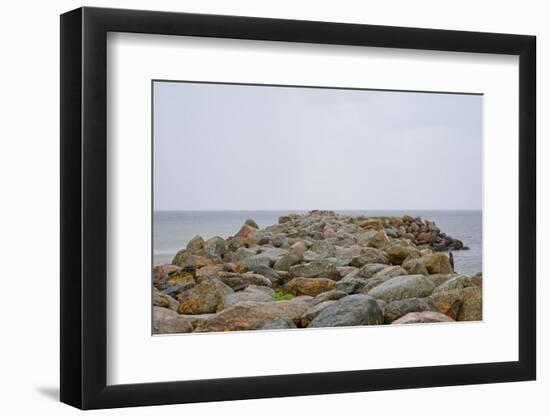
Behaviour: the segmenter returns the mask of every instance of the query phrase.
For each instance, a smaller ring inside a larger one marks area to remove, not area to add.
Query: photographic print
[[[483,95],[475,94],[153,80],[152,119],[153,174],[152,313],[154,334],[307,329],[333,327],[465,322],[482,320],[482,117]]]

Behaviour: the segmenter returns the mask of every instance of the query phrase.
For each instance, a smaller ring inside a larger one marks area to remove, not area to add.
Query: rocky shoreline
[[[206,240],[196,235],[174,258],[171,264],[155,266],[153,273],[153,330],[155,334],[304,328],[465,321],[482,320],[482,274],[468,276],[454,272],[452,251],[467,249],[461,241],[445,234],[432,221],[411,216],[393,217],[344,216],[333,212],[315,210],[303,215],[280,216],[279,223],[262,229],[251,219],[247,219],[236,235],[228,238],[213,237]]]

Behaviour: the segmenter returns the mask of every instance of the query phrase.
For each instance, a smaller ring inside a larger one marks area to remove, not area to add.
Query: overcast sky
[[[364,210],[403,209],[481,209],[482,179],[482,97],[474,95],[440,94],[331,89],[273,87],[167,82],[154,82],[154,210],[257,210],[360,209]]]

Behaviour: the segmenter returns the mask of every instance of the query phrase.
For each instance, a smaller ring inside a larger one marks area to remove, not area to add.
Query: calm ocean
[[[154,265],[170,262],[177,251],[185,247],[188,241],[194,236],[198,234],[206,239],[215,236],[228,237],[237,233],[244,221],[248,218],[254,219],[261,228],[277,223],[279,216],[290,213],[300,213],[300,211],[158,211],[154,213],[153,253],[154,257],[153,261]],[[482,271],[482,211],[469,211],[409,210],[402,211],[388,210],[384,211],[360,210],[336,210],[339,214],[356,216],[361,215],[390,215],[398,216],[407,214],[435,221],[436,225],[444,232],[453,237],[461,240],[471,250],[454,251],[455,271],[471,275]]]

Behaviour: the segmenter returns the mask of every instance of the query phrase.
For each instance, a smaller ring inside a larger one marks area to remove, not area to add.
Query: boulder
[[[311,307],[305,312],[301,318],[301,327],[307,327],[310,323],[322,310],[336,302],[336,300],[328,300],[317,304]]]
[[[410,274],[416,274],[429,275],[428,271],[424,265],[422,258],[408,258],[400,265]]]
[[[195,279],[199,282],[205,278],[214,278],[218,276],[218,274],[225,272],[236,272],[235,264],[230,263],[221,264],[209,265],[201,268],[195,271]]]
[[[175,311],[177,310],[179,304],[177,300],[166,294],[165,294],[154,287],[153,290],[153,305],[159,307],[168,308]]]
[[[158,288],[166,294],[170,296],[176,297],[179,293],[193,287],[196,282],[193,274],[184,270],[179,270],[169,275],[166,279],[161,282],[157,284]]]
[[[213,313],[223,306],[223,301],[225,296],[233,292],[233,290],[218,279],[205,279],[194,287],[180,294],[179,299],[180,303],[178,309],[178,313],[183,314],[196,314]]]
[[[308,263],[310,262],[323,260],[322,256],[315,252],[308,250],[304,252],[303,257],[303,262]]]
[[[372,274],[372,278],[381,278],[385,280],[391,278],[399,276],[408,275],[407,271],[403,268],[400,266],[386,266],[386,267],[378,271],[373,275]]]
[[[389,244],[390,240],[387,235],[382,229],[381,231],[379,231],[369,240],[368,245],[375,248],[379,249],[383,248]]]
[[[203,249],[206,257],[213,260],[221,260],[222,256],[226,253],[226,243],[224,239],[220,237],[216,236],[205,241],[203,245]]]
[[[292,246],[291,251],[285,255],[284,255],[278,260],[273,264],[273,269],[283,271],[288,271],[293,266],[298,264],[302,262],[303,258],[303,252],[292,251]]]
[[[205,241],[204,240],[200,235],[196,235],[188,242],[186,248],[189,253],[202,255],[204,254],[203,249]]]
[[[273,246],[279,248],[288,248],[288,239],[287,239],[285,234],[281,233],[280,233],[278,234],[277,234],[273,237],[272,242]]]
[[[227,248],[227,251],[233,252],[242,247],[246,247],[247,246],[251,244],[249,243],[248,238],[236,237],[232,237],[227,240],[226,244]]]
[[[222,304],[218,306],[218,311],[220,311],[230,307],[244,301],[267,302],[274,301],[274,292],[270,287],[250,285],[242,291],[235,292],[227,294],[224,298]]]
[[[366,220],[361,223],[361,227],[368,229],[373,229],[379,231],[384,229],[384,224],[382,220],[380,219],[375,218],[371,218],[371,219]]]
[[[302,256],[304,252],[307,251],[308,247],[304,241],[302,240],[298,240],[290,246],[289,251],[296,254],[301,254]]]
[[[390,262],[395,265],[400,265],[408,258],[416,258],[420,257],[420,251],[416,248],[412,246],[408,246],[400,244],[392,244],[385,249]]]
[[[153,334],[183,333],[189,333],[193,331],[193,327],[191,323],[183,317],[179,316],[176,312],[171,309],[155,306],[153,308]]]
[[[357,277],[346,277],[346,278],[336,283],[335,289],[339,291],[343,292],[347,294],[351,294],[359,292],[369,283],[368,279]]]
[[[262,330],[271,330],[292,329],[296,329],[297,327],[295,323],[290,319],[278,319],[268,322],[266,322],[263,326],[258,329]]]
[[[194,270],[210,265],[214,264],[213,260],[204,256],[196,255],[190,253],[185,249],[177,253],[172,261],[172,264],[179,266],[187,270]]]
[[[471,279],[473,284],[474,285],[478,287],[482,288],[483,284],[482,283],[482,274],[483,273],[479,272],[473,276],[472,277]]]
[[[416,240],[415,243],[418,244],[426,244],[431,242],[432,236],[430,233],[426,232],[421,232],[416,236]]]
[[[256,255],[256,251],[254,250],[243,247],[238,247],[235,251],[231,253],[231,259],[233,262],[244,261],[244,260],[253,256]]]
[[[336,266],[337,270],[340,276],[345,278],[347,276],[351,274],[356,277],[359,270],[358,268],[349,266]]]
[[[267,257],[269,259],[270,265],[271,266],[289,252],[286,249],[273,247],[268,246],[270,247],[263,247],[258,255],[259,256]]]
[[[194,314],[196,315],[188,314],[181,314],[178,316],[184,318],[192,324],[194,330],[199,324],[201,324],[202,323],[215,314],[213,313],[207,313],[205,314]]]
[[[249,270],[252,270],[259,265],[262,265],[270,267],[271,263],[270,258],[261,254],[259,254],[248,257],[241,261],[245,268]]]
[[[245,221],[245,223],[244,224],[252,227],[256,229],[258,229],[260,228],[256,222],[253,219],[249,218]]]
[[[422,257],[423,264],[430,274],[445,274],[454,272],[450,262],[449,256],[441,252],[437,252],[432,254]]]
[[[404,269],[399,266],[385,266],[387,267],[375,273],[367,282],[361,289],[361,293],[367,294],[370,290],[387,281],[388,280],[397,276],[407,275],[407,273]]]
[[[241,227],[235,236],[235,237],[240,238],[247,238],[250,234],[251,233],[257,230],[257,228],[255,228],[247,224],[245,224],[241,226]]]
[[[428,298],[406,298],[408,299],[396,300],[391,302],[386,305],[384,309],[384,317],[385,323],[391,323],[405,315],[412,312],[417,312],[428,311],[437,312],[439,311],[436,305]]]
[[[359,292],[364,294],[368,294],[369,291],[376,287],[380,285],[390,278],[386,279],[382,278],[371,278],[361,287]]]
[[[336,252],[335,248],[333,245],[326,241],[321,240],[319,241],[314,242],[310,249],[312,251],[320,255],[321,257],[326,258],[335,256]]]
[[[353,234],[350,236],[355,240],[356,240],[359,246],[368,246],[370,242],[370,241],[378,232],[375,230],[370,229],[365,231],[361,232],[360,231]]]
[[[336,282],[330,279],[326,278],[310,278],[298,277],[291,280],[284,285],[283,288],[285,292],[291,293],[297,296],[304,295],[308,295],[314,297],[320,294],[334,289]]]
[[[362,267],[367,264],[374,264],[379,263],[384,264],[388,264],[389,260],[388,255],[384,251],[374,248],[369,247],[364,249],[361,255],[352,259],[349,264],[355,267]]]
[[[294,277],[319,278],[327,278],[337,280],[341,278],[335,266],[331,263],[327,261],[314,261],[305,264],[301,264],[292,266],[289,270],[290,274]]]
[[[326,301],[333,300],[337,300],[344,297],[348,295],[347,293],[336,289],[335,289],[325,292],[324,292],[316,296],[312,301],[313,304],[317,304]]]
[[[434,289],[434,293],[447,292],[451,290],[461,290],[465,288],[475,286],[474,282],[472,280],[469,276],[465,275],[455,275],[438,286]]]
[[[429,296],[434,289],[434,285],[430,279],[423,275],[407,275],[403,276],[398,276],[390,279],[377,286],[369,291],[368,295],[378,299],[381,299],[387,302],[409,298],[421,298]]]
[[[389,266],[387,264],[375,263],[369,263],[360,268],[357,273],[357,276],[365,278],[370,278],[375,274],[380,271],[384,269]]]
[[[476,286],[463,289],[463,299],[461,307],[459,312],[457,316],[457,321],[480,321],[483,319],[482,314],[482,289]]]
[[[167,264],[163,265],[159,265],[154,267],[153,270],[153,283],[155,284],[167,278],[170,273],[180,270],[181,268],[175,265],[170,264]]]
[[[272,285],[271,280],[268,278],[262,275],[249,272],[245,273],[238,273],[224,272],[218,274],[217,277],[219,280],[236,291],[243,289],[250,285],[253,285],[271,287]]]
[[[392,322],[392,325],[397,324],[405,324],[426,323],[447,322],[451,322],[455,321],[443,314],[438,312],[428,311],[424,311],[422,312],[413,312],[409,313],[398,319]]]
[[[359,255],[361,255],[364,248],[359,245],[352,245],[348,247],[336,247],[336,252],[335,256],[342,259],[348,259],[350,262],[353,258],[361,256]]]
[[[453,278],[458,276],[462,274],[432,274],[428,276],[432,281],[436,287],[436,288]]]
[[[295,323],[299,323],[301,317],[310,306],[308,300],[300,298],[296,298],[288,301],[266,302],[260,302],[246,301],[237,304],[216,314],[196,327],[196,332],[217,332],[243,330],[250,330],[261,329],[278,320],[290,320]]]
[[[268,278],[271,282],[271,286],[275,287],[276,286],[280,285],[282,281],[280,274],[275,271],[275,270],[268,266],[262,265],[255,265],[250,271]]]
[[[367,295],[351,295],[340,299],[320,311],[318,315],[309,323],[308,328],[368,325],[383,324],[383,314],[378,304],[375,299]]]
[[[434,293],[428,298],[437,306],[438,311],[446,315],[451,318],[456,320],[458,314],[462,305],[463,299],[463,295],[462,290],[453,290],[437,292],[434,289]]]

